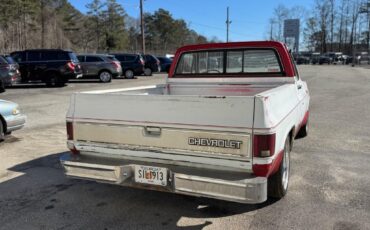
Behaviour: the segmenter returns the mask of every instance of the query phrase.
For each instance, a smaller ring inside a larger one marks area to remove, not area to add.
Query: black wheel
[[[0,93],[1,93],[5,92],[5,88],[4,84],[0,79]]]
[[[152,76],[152,72],[151,68],[145,68],[144,73],[145,76]]]
[[[0,142],[4,140],[5,136],[4,131],[4,127],[2,122],[0,119]]]
[[[306,123],[306,124],[300,128],[300,129],[296,137],[299,138],[303,138],[307,136],[309,131],[309,124],[308,119]]]
[[[58,75],[60,74],[54,73],[50,73],[46,75],[46,79],[45,81],[47,86],[50,87],[60,87],[64,86],[66,82],[62,80],[60,76]]]
[[[133,79],[134,77],[134,72],[133,71],[129,69],[130,70],[126,70],[124,74],[125,78],[129,79]]]
[[[290,165],[290,157],[291,145],[289,135],[286,139],[283,153],[283,157],[279,168],[277,172],[268,179],[268,194],[270,197],[279,198],[279,199],[285,196],[287,192],[289,183]]]
[[[99,73],[99,77],[100,81],[104,83],[108,83],[111,82],[112,78],[112,74],[108,71],[104,71],[106,70],[102,71]]]

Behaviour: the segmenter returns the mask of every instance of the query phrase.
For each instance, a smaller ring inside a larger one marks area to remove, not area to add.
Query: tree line
[[[301,46],[303,45],[306,50],[319,52],[323,53],[328,52],[342,52],[350,55],[354,51],[367,51],[369,44],[369,14],[365,12],[369,10],[370,1],[366,0],[315,0],[311,9],[306,9],[300,6],[289,8],[283,5],[277,6],[274,10],[273,16],[270,18],[268,36],[271,40],[286,41],[283,35],[284,20],[289,19],[298,18],[301,22],[301,30],[300,35],[303,39],[301,41]]]
[[[74,7],[66,0],[2,0],[2,4],[0,4],[0,53],[8,53],[17,50],[40,48],[52,48],[71,49],[77,52],[106,52],[117,51],[140,52],[141,48],[140,38],[141,34],[140,29],[140,21],[136,18],[128,16],[124,8],[115,0],[93,0],[86,5],[87,13],[82,13]],[[207,38],[190,29],[185,21],[180,19],[176,19],[167,11],[163,9],[159,9],[153,13],[146,13],[144,16],[145,25],[146,47],[147,51],[159,54],[172,53],[179,47],[187,44],[211,42]]]

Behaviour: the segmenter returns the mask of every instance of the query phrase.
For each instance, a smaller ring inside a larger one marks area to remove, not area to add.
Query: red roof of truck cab
[[[192,51],[223,49],[228,49],[249,48],[271,48],[276,50],[281,60],[281,64],[286,75],[286,77],[291,77],[295,76],[294,64],[292,63],[288,49],[285,44],[280,42],[274,41],[250,41],[246,42],[240,42],[218,43],[212,43],[192,45],[183,46],[177,50],[169,73],[169,77],[173,77],[176,66],[182,53]]]

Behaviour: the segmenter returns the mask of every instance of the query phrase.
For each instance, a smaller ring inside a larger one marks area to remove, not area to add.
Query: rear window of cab
[[[195,75],[223,75],[227,74],[232,75],[238,74],[239,75],[247,75],[264,74],[283,75],[283,71],[279,57],[274,49],[240,49],[236,50],[202,51],[187,52],[181,55],[174,75],[179,75],[179,77],[183,77]]]

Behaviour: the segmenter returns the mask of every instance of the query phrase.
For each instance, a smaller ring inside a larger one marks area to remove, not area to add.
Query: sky
[[[216,37],[222,41],[226,40],[226,8],[229,7],[231,24],[229,37],[231,41],[264,40],[268,38],[267,34],[269,30],[269,19],[272,17],[274,8],[280,4],[282,4],[289,8],[297,5],[306,7],[307,9],[311,8],[313,4],[313,0],[144,0],[144,12],[153,12],[160,8],[170,11],[173,17],[177,19],[183,19],[188,23],[189,27],[193,29],[197,32],[209,38]],[[124,8],[130,16],[137,18],[140,14],[139,5],[139,0],[117,0]],[[70,3],[82,12],[87,12],[85,5],[93,0],[70,0]]]

